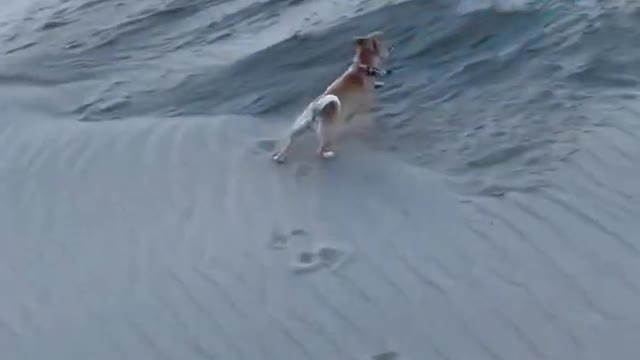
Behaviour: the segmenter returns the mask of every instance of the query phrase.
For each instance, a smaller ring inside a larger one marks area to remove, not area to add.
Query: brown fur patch
[[[361,90],[364,86],[364,80],[362,75],[356,72],[351,71],[346,73],[338,79],[332,84],[328,87],[324,94],[332,94],[340,97],[346,93]]]

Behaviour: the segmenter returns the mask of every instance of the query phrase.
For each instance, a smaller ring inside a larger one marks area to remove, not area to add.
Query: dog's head
[[[376,31],[364,36],[358,36],[354,38],[354,41],[356,49],[356,55],[359,61],[368,65],[374,66],[378,66],[380,62],[386,60],[389,56],[392,47],[388,46],[384,39],[384,35],[382,31]]]

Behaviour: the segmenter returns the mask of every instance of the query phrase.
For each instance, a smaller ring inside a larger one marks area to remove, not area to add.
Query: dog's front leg
[[[360,114],[360,118],[359,125],[356,130],[356,133],[358,133],[361,135],[366,135],[374,126],[374,113],[371,111],[367,111]]]
[[[373,126],[374,124],[375,98],[373,94],[368,94],[363,100],[359,112],[359,125],[360,129],[364,130]]]

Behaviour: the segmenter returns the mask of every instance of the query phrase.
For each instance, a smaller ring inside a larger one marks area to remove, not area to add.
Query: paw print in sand
[[[348,260],[350,253],[345,249],[340,247],[336,244],[323,243],[316,246],[311,251],[300,251],[292,258],[291,265],[293,271],[297,273],[317,271],[322,268],[327,268],[331,270],[336,270]]]
[[[291,231],[287,234],[277,230],[272,232],[268,245],[271,249],[278,250],[283,250],[288,249],[290,252],[290,266],[293,272],[298,273],[303,273],[316,271],[326,267],[332,271],[337,269],[347,261],[350,256],[350,251],[338,244],[323,242],[312,245],[312,249],[295,250],[291,249],[290,242],[296,238],[306,238],[307,240],[310,235],[306,230],[298,228]]]

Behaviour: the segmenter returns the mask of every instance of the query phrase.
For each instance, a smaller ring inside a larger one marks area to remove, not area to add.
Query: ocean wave
[[[388,65],[396,70],[380,93],[379,129],[386,134],[384,142],[408,160],[437,167],[444,151],[460,161],[446,166],[452,168],[475,163],[470,154],[481,154],[487,143],[508,148],[521,141],[540,145],[540,139],[571,130],[579,123],[573,113],[582,102],[602,92],[611,96],[623,91],[627,99],[638,85],[637,27],[638,5],[622,2],[604,5],[598,2],[462,1],[406,1],[381,7],[382,2],[350,1],[338,5],[312,1],[258,1],[175,0],[158,2],[72,1],[42,7],[12,27],[20,33],[3,40],[1,48],[5,53],[0,70],[0,87],[18,83],[34,86],[57,86],[71,102],[59,106],[71,119],[95,121],[153,115],[168,116],[244,114],[259,117],[266,121],[286,121],[345,69],[352,55],[351,37],[374,30],[384,30],[396,49]],[[40,101],[37,97],[14,102],[23,106]],[[508,132],[512,137],[495,135]]]

